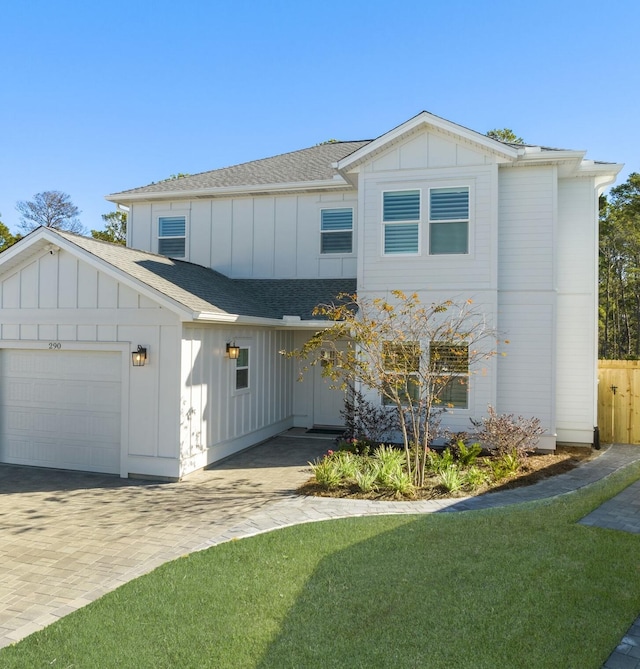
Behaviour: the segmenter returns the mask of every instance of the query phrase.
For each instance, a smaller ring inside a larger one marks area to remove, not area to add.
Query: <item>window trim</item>
[[[461,411],[470,410],[471,401],[470,400],[470,386],[469,381],[471,374],[469,360],[469,347],[468,343],[460,343],[444,341],[431,341],[429,344],[429,364],[431,373],[437,377],[442,375],[438,373],[436,366],[432,358],[432,352],[435,347],[446,347],[451,348],[466,349],[467,354],[466,363],[466,372],[460,372],[454,371],[447,374],[450,382],[455,379],[466,379],[466,403],[464,406],[458,405],[451,405],[442,398],[442,392],[437,396],[441,400],[440,407],[448,411],[453,410]],[[447,386],[448,382],[443,388]]]
[[[344,207],[338,206],[332,207],[320,207],[320,221],[319,225],[320,233],[320,237],[319,254],[324,257],[352,256],[354,253],[354,230],[355,210],[353,206],[348,206]],[[347,230],[322,230],[323,218],[323,212],[328,211],[334,211],[337,210],[351,210],[351,226],[348,231],[351,233],[351,250],[349,251],[327,252],[322,250],[322,245],[323,235],[338,233],[345,233]]]
[[[423,188],[419,187],[407,187],[403,188],[394,188],[381,190],[381,200],[380,219],[382,223],[381,230],[381,244],[382,256],[387,257],[404,257],[409,256],[413,257],[421,255],[422,243],[423,200]],[[419,195],[419,211],[417,220],[389,221],[384,221],[384,215],[385,193],[408,192],[410,191],[417,191]],[[393,226],[395,225],[413,225],[417,226],[418,236],[416,251],[392,252],[387,252],[385,247],[387,226]]]
[[[156,212],[155,217],[156,253],[165,257],[177,259],[188,259],[188,251],[189,223],[189,212],[184,210],[180,211],[172,210],[166,210],[168,211]],[[160,235],[160,221],[167,218],[184,218],[184,235]],[[164,254],[160,251],[161,239],[184,239],[184,255],[180,256],[176,255],[168,255]]]
[[[250,391],[251,387],[251,351],[250,346],[239,344],[240,352],[238,359],[234,360],[233,377],[233,394],[236,395],[245,393]],[[238,387],[238,371],[246,371],[246,381],[247,385],[245,386]],[[242,355],[242,351],[247,351],[247,365],[239,365]]]
[[[471,184],[465,184],[455,183],[457,184],[437,185],[430,185],[428,188],[428,206],[426,223],[428,238],[428,255],[433,257],[440,256],[450,257],[451,256],[471,256],[471,229],[472,207],[472,191]],[[456,219],[434,220],[431,217],[432,190],[453,190],[457,189],[466,189],[468,197],[468,217],[465,219]],[[467,251],[463,253],[458,252],[446,253],[435,253],[431,251],[432,235],[432,224],[462,223],[463,222],[467,224]]]

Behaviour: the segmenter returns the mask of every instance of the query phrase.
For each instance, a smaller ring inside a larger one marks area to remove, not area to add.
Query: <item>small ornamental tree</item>
[[[448,301],[423,305],[417,294],[407,295],[400,291],[391,291],[390,299],[367,299],[345,294],[339,295],[335,304],[316,306],[315,314],[328,318],[334,324],[310,337],[303,347],[290,353],[311,365],[321,363],[323,375],[330,378],[338,388],[361,386],[377,393],[383,405],[396,412],[404,446],[407,464],[414,485],[424,485],[427,456],[432,437],[430,426],[434,413],[447,406],[454,406],[466,397],[469,375],[478,368],[478,363],[495,355],[496,333],[487,323],[483,314],[474,309],[470,300],[460,304]]]

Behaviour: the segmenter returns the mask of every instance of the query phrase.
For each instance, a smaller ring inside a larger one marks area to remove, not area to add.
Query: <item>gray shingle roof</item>
[[[267,158],[175,179],[171,179],[110,195],[109,199],[121,195],[150,193],[185,192],[199,190],[239,186],[254,186],[331,180],[337,172],[331,165],[366,145],[370,140],[365,141],[333,142]]]
[[[316,304],[332,302],[340,292],[354,293],[356,289],[356,279],[232,279],[214,270],[191,263],[177,260],[66,232],[55,232],[77,246],[126,273],[137,280],[180,304],[191,311],[279,319],[285,316],[299,316],[302,320],[318,319],[311,314]]]

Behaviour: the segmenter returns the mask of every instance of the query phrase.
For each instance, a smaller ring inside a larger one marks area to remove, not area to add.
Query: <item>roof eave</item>
[[[332,322],[324,320],[306,320],[295,317],[285,316],[281,318],[253,317],[236,314],[209,312],[194,312],[191,319],[195,322],[205,322],[221,324],[227,324],[252,326],[275,327],[279,329],[296,330],[318,330],[325,329],[331,326]]]
[[[329,180],[317,180],[311,181],[265,184],[253,184],[185,190],[167,191],[149,191],[133,193],[125,192],[104,196],[106,200],[118,204],[127,202],[187,199],[195,199],[221,197],[231,195],[264,194],[284,192],[297,192],[325,190],[336,190],[353,189],[352,185],[339,175]]]

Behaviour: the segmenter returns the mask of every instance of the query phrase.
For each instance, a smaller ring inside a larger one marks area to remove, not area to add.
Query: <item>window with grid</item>
[[[430,368],[436,377],[438,397],[443,406],[455,408],[468,408],[468,381],[469,375],[468,346],[437,342],[432,342],[430,346]]]
[[[420,349],[419,344],[412,342],[401,343],[391,342],[384,342],[383,355],[385,375],[384,382],[385,390],[382,399],[384,405],[392,405],[396,403],[388,395],[397,395],[403,404],[417,402],[420,397],[419,369],[420,361]]]
[[[420,204],[421,194],[419,190],[406,190],[404,191],[387,191],[383,193],[384,254],[417,254],[419,250]]]
[[[163,216],[158,218],[158,253],[170,257],[177,258],[181,258],[185,257],[186,245],[186,216]]]
[[[239,355],[236,361],[236,371],[235,369],[236,379],[235,386],[236,390],[241,390],[249,388],[249,349],[240,347]]]
[[[458,187],[456,188],[434,188],[430,190],[429,217],[429,253],[433,255],[440,254],[467,254],[469,247],[469,187]]]
[[[353,216],[353,209],[349,208],[341,208],[339,209],[325,209],[321,210],[321,254],[342,253],[352,253]]]

